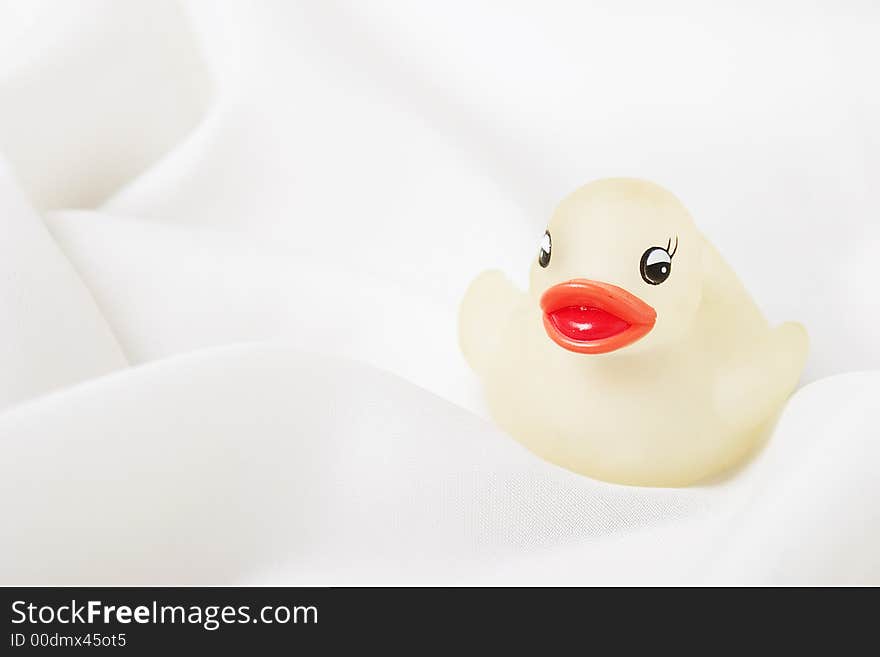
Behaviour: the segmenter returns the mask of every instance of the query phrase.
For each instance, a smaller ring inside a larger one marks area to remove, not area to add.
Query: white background
[[[860,582],[880,580],[878,382],[880,303],[876,272],[880,241],[880,88],[875,82],[880,52],[880,8],[873,2],[652,3],[644,2],[154,2],[0,2],[0,396],[0,512],[0,581],[7,582],[630,582]],[[769,447],[747,469],[712,485],[669,491],[610,486],[575,476],[536,460],[485,422],[478,384],[457,352],[454,312],[466,284],[483,268],[500,267],[521,283],[557,199],[589,179],[618,175],[650,178],[675,191],[772,319],[804,322],[813,341],[803,389],[792,401]]]

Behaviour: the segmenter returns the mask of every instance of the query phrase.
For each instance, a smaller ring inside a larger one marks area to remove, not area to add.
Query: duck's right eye
[[[672,258],[667,249],[660,247],[651,247],[643,254],[640,264],[640,269],[643,280],[650,285],[659,285],[668,279],[671,273]]]
[[[541,267],[545,268],[549,265],[551,257],[551,249],[552,245],[551,236],[549,231],[545,231],[544,235],[541,242],[538,261]]]

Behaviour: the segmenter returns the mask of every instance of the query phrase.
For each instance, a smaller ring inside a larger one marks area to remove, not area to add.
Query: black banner
[[[236,654],[258,650],[307,650],[311,654],[351,652],[352,646],[373,649],[399,647],[414,655],[439,646],[465,651],[476,638],[495,646],[514,645],[520,648],[526,639],[547,650],[561,640],[578,642],[588,652],[610,641],[625,649],[644,642],[657,648],[692,641],[700,634],[728,646],[757,633],[786,631],[784,618],[797,621],[788,630],[794,636],[828,626],[827,610],[844,606],[826,598],[824,606],[801,590],[769,590],[648,589],[268,588],[10,588],[0,589],[4,632],[0,642],[0,655],[15,655],[41,650],[128,654],[151,654],[217,650]],[[849,631],[873,627],[873,604],[849,615]]]

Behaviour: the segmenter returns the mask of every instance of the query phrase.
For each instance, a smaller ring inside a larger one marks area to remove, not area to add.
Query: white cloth
[[[880,582],[880,372],[880,358],[876,272],[880,203],[872,188],[880,172],[880,91],[871,79],[880,9],[867,3],[846,13],[782,2],[720,10],[692,2],[656,16],[650,3],[620,4],[335,2],[122,2],[82,0],[5,4],[0,22],[0,151],[9,163],[0,182],[0,351],[0,494],[0,583],[675,583]],[[794,396],[767,448],[742,470],[712,484],[683,490],[638,489],[598,483],[543,463],[486,423],[478,384],[457,353],[454,312],[465,286],[482,268],[500,267],[521,283],[555,200],[585,180],[610,175],[647,176],[676,191],[773,320],[796,319],[805,323],[814,342],[803,389]]]

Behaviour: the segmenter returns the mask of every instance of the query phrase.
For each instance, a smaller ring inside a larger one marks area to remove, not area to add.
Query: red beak
[[[544,313],[543,322],[548,336],[561,347],[574,352],[586,354],[598,354],[611,352],[634,343],[651,331],[656,321],[656,311],[644,301],[622,288],[606,283],[582,279],[575,279],[547,289],[541,298],[540,304]]]

